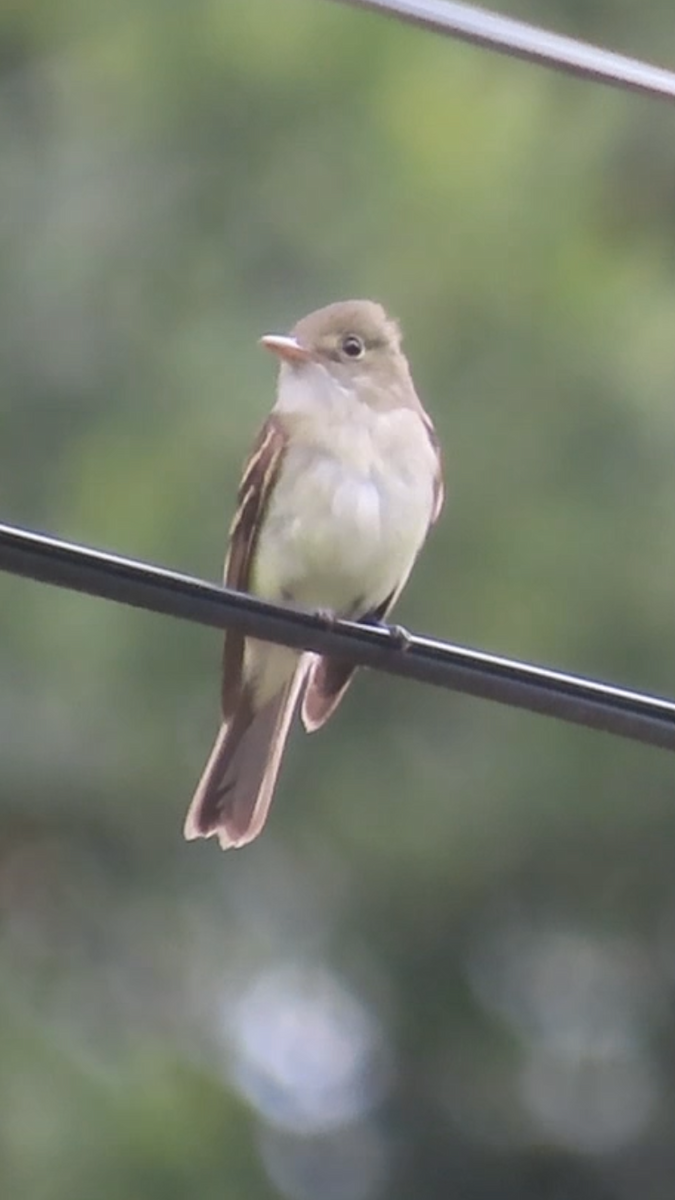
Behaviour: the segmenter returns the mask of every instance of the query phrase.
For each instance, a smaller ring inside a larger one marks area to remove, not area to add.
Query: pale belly
[[[268,510],[255,557],[252,590],[265,597],[333,611],[338,615],[357,617],[378,607],[404,584],[429,528],[433,502],[433,457],[427,434],[419,421],[411,422],[411,414],[388,414],[379,418],[393,434],[381,457],[373,452],[372,430],[336,430],[318,447],[297,447],[288,452]],[[411,424],[408,438],[393,423],[405,420]]]

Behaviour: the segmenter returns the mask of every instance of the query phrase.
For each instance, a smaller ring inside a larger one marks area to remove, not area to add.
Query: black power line
[[[0,570],[162,614],[221,629],[232,627],[269,641],[337,656],[395,675],[441,686],[661,747],[675,750],[675,702],[670,701],[417,635],[405,633],[396,627],[363,625],[333,620],[318,614],[286,608],[188,576],[7,525],[0,525]]]
[[[376,11],[395,18],[487,48],[574,75],[624,89],[675,100],[675,73],[617,53],[467,4],[443,0],[338,0],[357,7]]]

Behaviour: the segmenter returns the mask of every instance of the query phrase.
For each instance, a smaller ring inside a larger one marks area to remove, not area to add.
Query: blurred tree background
[[[670,1200],[675,1159],[675,764],[668,754],[461,697],[363,673],[334,722],[315,738],[293,737],[269,827],[256,845],[224,857],[213,843],[184,845],[180,823],[218,723],[218,634],[2,576],[0,580],[0,1183],[7,1200],[267,1200],[568,1200]],[[450,501],[397,612],[413,629],[667,693],[675,692],[675,142],[673,113],[665,105],[579,83],[321,0],[24,0],[0,10],[1,517],[217,579],[241,461],[273,397],[274,364],[255,347],[260,332],[286,329],[305,311],[337,298],[371,294],[401,317],[414,372],[445,446]],[[669,0],[515,0],[503,10],[654,59],[675,61]]]

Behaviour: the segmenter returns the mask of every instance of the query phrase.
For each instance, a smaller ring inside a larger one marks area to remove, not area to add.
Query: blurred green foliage
[[[0,582],[0,1186],[8,1200],[257,1200],[432,1200],[664,1200],[672,1195],[675,1070],[675,772],[669,755],[434,690],[364,674],[332,724],[315,739],[293,738],[270,824],[259,843],[224,858],[213,844],[184,845],[180,823],[217,722],[219,639],[214,633],[5,577]],[[3,387],[0,493],[2,517],[217,579],[241,461],[273,395],[273,366],[255,347],[261,331],[287,329],[304,311],[343,296],[373,295],[401,316],[416,380],[436,420],[446,457],[449,501],[398,611],[403,622],[434,634],[672,694],[675,687],[675,137],[668,107],[555,76],[322,0],[25,0],[0,11],[0,347]],[[519,1],[509,12],[658,60],[672,32],[671,5],[610,0]]]

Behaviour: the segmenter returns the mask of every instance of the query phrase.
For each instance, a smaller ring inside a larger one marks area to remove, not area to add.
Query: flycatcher
[[[443,501],[440,451],[433,426],[416,393],[396,322],[376,302],[357,300],[332,304],[301,319],[289,335],[266,335],[260,341],[280,359],[276,404],[259,434],[243,473],[224,572],[226,586],[272,601],[323,610],[349,620],[386,618],[399,595]],[[221,728],[184,823],[186,839],[216,835],[223,848],[242,846],[258,835],[266,821],[292,716],[301,698],[301,718],[307,731],[319,729],[335,710],[351,680],[355,667],[343,661],[274,645],[229,630],[224,647]]]

